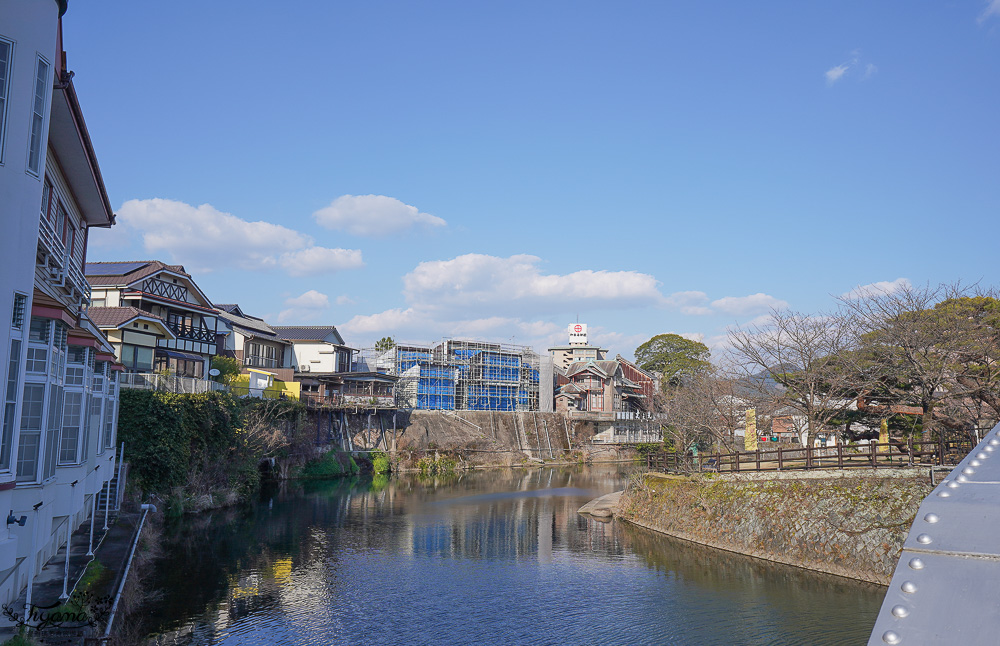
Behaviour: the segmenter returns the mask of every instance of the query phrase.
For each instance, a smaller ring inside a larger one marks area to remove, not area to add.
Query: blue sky
[[[683,333],[722,348],[727,327],[752,321],[775,306],[811,313],[834,306],[836,296],[872,283],[1000,282],[995,246],[1000,226],[1000,0],[921,3],[685,2],[294,2],[76,2],[64,17],[64,44],[119,225],[91,233],[90,260],[158,259],[184,264],[214,302],[235,303],[275,324],[336,324],[350,344],[361,348],[386,335],[413,342],[457,336],[533,345],[539,350],[565,341],[565,327],[578,319],[590,325],[591,339],[628,357],[639,343],[660,332]]]

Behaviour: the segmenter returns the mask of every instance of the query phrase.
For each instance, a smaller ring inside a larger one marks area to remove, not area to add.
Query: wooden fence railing
[[[684,472],[695,471],[731,472],[806,469],[841,469],[858,467],[879,468],[889,468],[928,464],[934,465],[957,464],[974,447],[970,441],[951,441],[923,442],[910,440],[906,442],[872,443],[865,445],[838,445],[831,447],[811,447],[783,448],[779,445],[776,449],[723,453],[704,453],[696,456],[672,452],[649,453],[646,457],[647,468],[651,470]]]

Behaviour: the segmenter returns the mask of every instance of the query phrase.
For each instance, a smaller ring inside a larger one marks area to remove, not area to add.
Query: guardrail
[[[700,454],[696,456],[673,452],[648,453],[646,457],[647,468],[651,470],[683,472],[692,471],[707,471],[726,472],[799,470],[865,467],[872,468],[887,468],[909,466],[916,464],[957,464],[972,449],[972,443],[967,441],[955,441],[919,442],[910,441],[883,443],[873,442],[867,445],[838,445],[834,447],[819,447],[779,448],[769,451],[761,451]]]
[[[152,390],[182,394],[189,394],[229,390],[225,385],[217,382],[194,378],[163,375],[156,373],[123,373],[119,379],[120,388],[125,388],[145,390]]]

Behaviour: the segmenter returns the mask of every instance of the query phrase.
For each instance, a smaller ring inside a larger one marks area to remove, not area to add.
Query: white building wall
[[[3,124],[0,158],[0,220],[3,224],[4,235],[0,237],[0,255],[4,268],[0,275],[0,358],[0,375],[5,386],[13,366],[18,389],[22,387],[27,345],[22,342],[14,362],[10,361],[12,338],[26,338],[34,283],[36,250],[49,118],[56,54],[59,6],[55,0],[0,0],[0,36],[10,48],[9,78],[4,105]],[[38,57],[47,63],[42,137],[37,174],[27,170]],[[0,525],[0,572],[9,571],[14,565],[19,546],[17,538],[5,523]],[[0,509],[12,509],[13,491],[9,487],[14,478],[11,468],[0,471]],[[11,326],[15,293],[24,296],[24,319],[20,331]],[[11,409],[0,407],[0,415],[13,415],[13,420],[20,420],[21,404],[19,396]],[[17,426],[15,422],[13,430],[10,465],[16,464]],[[0,600],[7,601],[11,594],[0,588]]]
[[[338,368],[336,358],[336,347],[326,343],[293,342],[292,354],[294,358],[293,367],[303,373],[308,372],[329,372],[348,371],[350,366]],[[303,366],[310,366],[304,370]]]

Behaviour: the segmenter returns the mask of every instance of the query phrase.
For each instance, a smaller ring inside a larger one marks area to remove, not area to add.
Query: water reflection
[[[344,643],[794,643],[863,643],[866,630],[842,629],[845,624],[871,625],[880,604],[882,590],[686,544],[617,523],[600,523],[575,511],[592,497],[622,488],[631,466],[467,472],[449,479],[408,477],[335,481],[283,487],[267,493],[257,505],[203,515],[170,527],[154,580],[163,595],[145,609],[146,630],[157,644]]]

